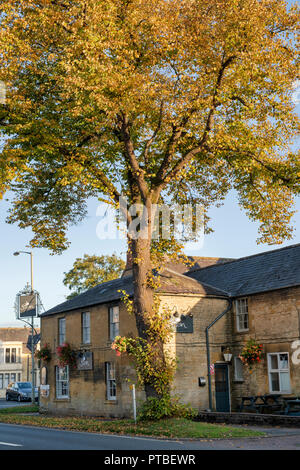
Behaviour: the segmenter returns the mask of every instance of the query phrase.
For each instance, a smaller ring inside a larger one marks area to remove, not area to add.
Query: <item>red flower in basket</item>
[[[75,367],[76,363],[76,353],[71,347],[69,343],[65,343],[60,346],[57,347],[56,350],[58,357],[59,361],[59,365],[62,367],[66,366]]]

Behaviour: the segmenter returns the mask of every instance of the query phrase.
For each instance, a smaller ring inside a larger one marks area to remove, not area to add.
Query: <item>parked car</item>
[[[9,384],[6,390],[6,399],[7,401],[12,400],[19,401],[17,402],[26,401],[31,401],[32,391],[32,386],[31,382],[17,382]],[[35,391],[35,401],[39,400],[38,399],[38,389],[36,386]]]

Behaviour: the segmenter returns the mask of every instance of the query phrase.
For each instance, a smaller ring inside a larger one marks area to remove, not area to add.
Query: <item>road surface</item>
[[[107,435],[59,430],[20,425],[0,424],[0,451],[5,450],[104,450],[108,451],[117,450],[123,451],[146,450],[165,450],[180,451],[215,450],[281,450],[300,450],[300,429],[267,429],[268,433],[268,437],[258,438],[202,440],[166,440],[141,437]]]

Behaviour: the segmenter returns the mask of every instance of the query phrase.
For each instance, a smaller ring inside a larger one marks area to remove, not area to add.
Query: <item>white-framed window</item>
[[[106,372],[106,396],[107,400],[116,400],[116,385],[115,370],[115,366],[114,364],[110,362],[106,362],[105,364]]]
[[[242,381],[244,380],[243,373],[243,364],[240,358],[241,357],[235,356],[234,359],[234,380],[237,381]]]
[[[59,345],[62,345],[66,340],[66,322],[65,318],[59,318],[58,323],[58,339]]]
[[[21,361],[21,348],[12,347],[8,347],[4,350],[2,347],[0,350],[0,363],[20,363]]]
[[[91,341],[90,336],[90,313],[88,312],[83,312],[82,315],[82,343],[85,344],[90,344]]]
[[[56,398],[60,399],[63,398],[69,398],[69,366],[66,366],[62,367],[56,366]]]
[[[119,308],[118,306],[114,306],[109,308],[109,317],[110,335],[110,339],[112,342],[115,338],[115,337],[119,335]]]
[[[3,373],[0,373],[0,389],[3,389],[4,382],[3,381]]]
[[[238,299],[235,301],[236,319],[236,323],[237,331],[239,332],[246,331],[249,329],[249,325],[248,304],[248,299],[246,298],[240,298],[242,299]]]
[[[268,353],[268,362],[269,384],[270,392],[275,393],[290,393],[290,381],[289,358],[289,353]]]
[[[21,373],[18,373],[18,381],[21,382]]]
[[[16,382],[16,373],[11,373],[10,376],[10,381],[14,383]]]

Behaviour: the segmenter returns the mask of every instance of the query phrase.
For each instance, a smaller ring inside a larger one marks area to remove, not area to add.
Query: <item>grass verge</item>
[[[213,438],[230,438],[253,437],[263,437],[265,433],[242,428],[236,428],[220,424],[214,424],[198,422],[181,418],[176,418],[164,419],[156,422],[152,421],[138,422],[136,425],[133,420],[117,420],[107,421],[99,418],[79,417],[56,417],[40,415],[24,415],[19,413],[32,413],[38,407],[28,406],[0,410],[0,422],[5,423],[46,427],[73,431],[77,431],[112,434],[136,435],[153,437],[176,438],[204,438],[208,439]]]
[[[27,413],[35,413],[39,412],[39,406],[37,405],[26,405],[24,406],[19,406],[0,409],[0,416],[3,415],[15,414],[22,413],[20,414]]]

